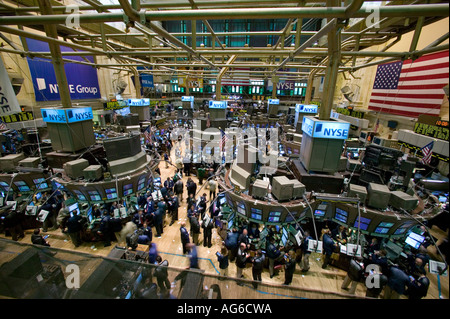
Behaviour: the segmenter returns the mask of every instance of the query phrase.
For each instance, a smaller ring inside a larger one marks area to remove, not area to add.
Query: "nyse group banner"
[[[71,99],[77,100],[82,99],[99,99],[101,96],[98,82],[97,71],[94,67],[75,63],[65,63],[64,66]],[[36,58],[32,59],[27,57],[29,67],[32,78],[36,101],[51,101],[60,100],[59,89],[56,79],[54,67],[50,59]],[[39,52],[50,52],[48,44],[44,42],[32,39],[26,39],[30,51]],[[74,55],[75,56],[63,56],[64,58],[86,62],[82,57]],[[69,48],[61,46],[61,52],[76,52]],[[93,56],[85,56],[90,62],[94,62]]]

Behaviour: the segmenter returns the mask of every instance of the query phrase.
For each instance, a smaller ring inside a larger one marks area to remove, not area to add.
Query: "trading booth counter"
[[[349,198],[334,194],[318,194],[313,192],[305,194],[308,201],[300,199],[280,203],[274,199],[270,200],[256,199],[244,192],[235,189],[229,178],[230,170],[225,173],[224,178],[218,180],[221,189],[226,190],[219,200],[224,206],[221,211],[226,217],[228,229],[236,226],[234,219],[239,218],[245,221],[265,225],[264,229],[275,227],[280,230],[281,241],[276,238],[279,247],[294,247],[300,244],[302,236],[298,226],[312,221],[313,215],[315,223],[330,223],[337,226],[344,226],[353,236],[346,242],[339,243],[338,247],[332,257],[331,264],[347,271],[352,256],[363,256],[365,240],[365,236],[378,238],[386,241],[386,249],[392,261],[401,256],[405,257],[404,250],[418,250],[425,239],[423,234],[416,238],[411,238],[411,233],[421,225],[415,218],[425,221],[439,215],[443,211],[429,211],[413,217],[409,214],[400,212],[389,206],[384,210],[375,209],[358,202],[358,198]],[[318,233],[319,241],[322,233]],[[226,233],[220,236],[225,237]]]

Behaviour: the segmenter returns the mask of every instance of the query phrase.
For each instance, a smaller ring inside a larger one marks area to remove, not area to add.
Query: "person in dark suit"
[[[79,247],[82,244],[81,237],[82,223],[81,225],[82,217],[76,212],[78,211],[73,211],[73,215],[68,220],[66,224],[67,228],[67,232],[72,242],[75,246],[75,247]]]
[[[190,224],[191,226],[190,231],[194,245],[198,245],[199,241],[199,236],[201,232],[201,229],[200,224],[198,219],[198,215],[199,214],[195,213],[191,216],[190,220]]]
[[[205,215],[205,217],[203,220],[202,225],[204,237],[203,244],[204,247],[208,246],[209,249],[212,245],[212,230],[214,227],[214,220],[208,216]]]
[[[50,245],[43,237],[40,233],[40,229],[38,228],[36,228],[33,233],[31,237],[31,242],[34,244],[38,245],[47,246],[49,247]]]
[[[101,221],[100,224],[98,232],[103,238],[104,243],[104,247],[107,247],[111,245],[111,240],[113,235],[114,236],[111,225],[111,214],[109,211],[105,210]]]
[[[332,253],[334,252],[337,246],[337,245],[333,240],[331,236],[331,231],[328,229],[324,231],[323,238],[323,247],[324,261],[322,267],[325,270],[330,263]]]
[[[428,278],[426,276],[426,271],[423,269],[417,269],[416,274],[415,272],[414,276],[410,276],[410,281],[411,281],[410,285],[404,294],[408,296],[408,299],[415,299],[415,300],[424,298],[427,294],[429,288],[430,282]]]
[[[168,208],[169,214],[171,217],[171,221],[169,225],[170,227],[175,221],[179,220],[178,219],[179,199],[178,198],[174,193],[170,199],[169,198],[168,204]]]
[[[186,224],[183,220],[183,222],[181,222],[180,230],[181,240],[183,250],[183,254],[186,254],[188,250],[186,245],[190,243],[190,240],[189,233],[186,228]]]
[[[276,247],[275,242],[275,238],[271,237],[269,242],[266,247],[266,252],[267,256],[269,259],[269,268],[270,278],[273,278],[274,274],[274,270],[275,260],[281,256],[281,251]]]
[[[250,243],[248,234],[248,230],[245,228],[244,228],[238,238],[238,242],[239,244],[243,243],[245,244],[247,249],[251,248],[250,247]]]
[[[154,225],[157,233],[155,237],[160,238],[163,232],[163,218],[164,214],[161,208],[158,208],[153,214],[152,212]]]
[[[399,299],[401,294],[402,296],[408,287],[410,287],[411,283],[409,278],[407,274],[397,266],[393,264],[389,270],[388,281],[384,291],[384,299]]]
[[[247,259],[251,256],[247,253],[247,249],[245,243],[240,243],[238,251],[236,257],[236,276],[239,280],[243,275],[243,270],[246,266],[246,263]]]
[[[169,262],[166,260],[162,260],[161,256],[158,255],[156,258],[156,261],[158,265],[155,269],[153,274],[157,279],[159,289],[160,287],[160,292],[163,293],[167,290],[170,290],[171,286],[170,282],[168,278],[168,274],[167,267],[169,266]]]
[[[239,234],[235,228],[233,228],[230,233],[228,231],[227,236],[225,240],[225,245],[229,252],[229,261],[233,263],[236,257],[237,251],[239,247],[238,242],[238,238]]]
[[[136,225],[138,228],[142,228],[144,224],[145,220],[145,218],[144,214],[143,209],[139,209],[137,213],[134,215],[132,220]]]
[[[17,211],[13,210],[5,217],[4,224],[6,229],[7,228],[11,234],[12,238],[14,241],[18,241],[18,239],[25,237],[24,233],[21,220],[19,215]]]
[[[283,284],[284,285],[290,285],[292,281],[295,270],[296,261],[295,260],[295,252],[293,251],[289,251],[289,253],[286,253],[284,259],[285,257],[285,280]]]
[[[252,284],[253,284],[254,289],[256,289],[258,285],[257,281],[261,282],[262,280],[262,274],[265,257],[261,249],[257,249],[256,256],[251,259],[252,263],[252,270],[253,280],[254,280]]]
[[[341,289],[347,290],[349,285],[351,284],[351,287],[348,292],[350,294],[355,294],[358,283],[360,282],[363,277],[364,273],[364,271],[361,257],[356,257],[358,258],[352,258],[350,262],[349,268],[346,276],[341,286]]]

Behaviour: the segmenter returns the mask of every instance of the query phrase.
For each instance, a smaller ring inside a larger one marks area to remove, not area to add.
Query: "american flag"
[[[220,143],[220,147],[221,151],[223,151],[225,146],[228,139],[228,138],[224,131],[222,130],[221,129],[222,135],[221,141]]]
[[[0,119],[0,130],[7,130],[8,129],[5,123]]]
[[[375,80],[368,108],[374,111],[416,118],[423,114],[439,116],[444,94],[443,87],[449,83],[449,50],[441,52],[425,55],[413,61],[408,60],[379,65],[376,73]]]
[[[145,138],[145,142],[147,143],[151,141],[151,137],[150,126],[149,124],[146,129],[145,129],[143,133]]]
[[[434,143],[433,141],[425,145],[421,150],[423,155],[422,162],[424,164],[429,164],[431,161],[433,145],[434,145]]]

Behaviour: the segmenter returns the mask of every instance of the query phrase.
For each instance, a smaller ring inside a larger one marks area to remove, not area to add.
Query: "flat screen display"
[[[242,215],[245,216],[246,216],[246,211],[245,204],[241,203],[239,203],[237,207],[237,212]]]
[[[42,189],[49,188],[48,184],[45,182],[45,178],[39,178],[37,179],[33,179],[34,184],[35,184],[38,189]]]
[[[281,217],[281,212],[271,212],[269,213],[268,222],[279,222]]]
[[[257,220],[262,220],[262,210],[260,209],[255,208],[251,208],[251,218]]]
[[[395,224],[393,223],[385,222],[381,222],[377,227],[375,230],[375,233],[380,234],[387,234],[392,226]]]
[[[316,209],[314,212],[314,216],[319,217],[323,217],[325,215],[325,211],[323,210]]]
[[[101,201],[101,197],[99,193],[97,192],[99,191],[88,191],[89,196],[92,201]]]
[[[128,185],[124,185],[123,190],[123,195],[125,196],[129,195],[133,193],[133,184],[126,184]]]
[[[15,181],[14,183],[17,187],[20,192],[27,192],[31,191],[30,187],[23,181]]]
[[[138,191],[142,190],[145,186],[145,176],[141,176],[138,181],[137,191]]]
[[[72,191],[74,192],[76,196],[79,200],[84,201],[86,200],[86,197],[80,192],[82,191],[76,190]]]
[[[425,237],[420,235],[413,232],[411,232],[407,237],[405,240],[405,243],[416,249],[418,249],[425,239]]]
[[[107,199],[113,199],[117,198],[117,193],[116,188],[108,188],[110,189],[105,189],[105,191]]]
[[[336,208],[335,219],[343,223],[347,223],[348,216],[348,212],[343,210],[344,209]]]
[[[362,230],[367,230],[368,227],[371,221],[372,220],[367,218],[361,217],[359,218],[357,218],[354,224],[354,227],[357,228],[359,227]]]

